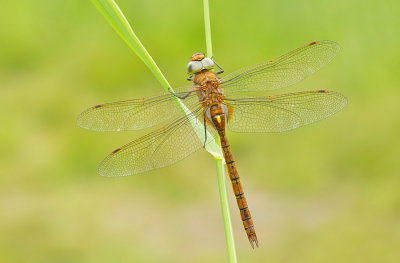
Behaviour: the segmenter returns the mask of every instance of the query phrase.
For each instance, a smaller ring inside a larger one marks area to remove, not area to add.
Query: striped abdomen
[[[224,108],[220,103],[215,105],[211,106],[208,112],[206,112],[206,118],[211,117],[211,121],[218,132],[221,142],[221,146],[224,154],[225,161],[227,166],[230,179],[231,180],[233,189],[240,212],[243,224],[247,234],[249,240],[252,247],[254,248],[254,242],[258,248],[258,242],[254,227],[254,225],[247,203],[236,167],[234,158],[232,154],[228,140],[225,134],[225,119]]]

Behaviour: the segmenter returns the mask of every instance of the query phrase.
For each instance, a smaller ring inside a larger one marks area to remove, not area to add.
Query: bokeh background
[[[19,1],[2,1],[0,17],[0,262],[225,262],[227,258],[214,163],[210,155],[202,150],[174,166],[131,177],[110,179],[97,176],[97,165],[112,150],[152,130],[123,133],[97,133],[76,127],[76,117],[86,108],[101,103],[147,96],[162,92],[161,87],[150,72],[112,29],[90,1],[23,0]],[[290,132],[279,134],[228,134],[258,233],[260,248],[253,250],[248,243],[230,187],[232,217],[239,262],[400,262],[400,150],[400,71],[400,2],[395,0],[373,1],[322,0],[282,1],[230,1],[216,0],[210,2],[214,57],[227,73],[240,68],[271,59],[311,41],[325,39],[337,41],[343,47],[338,57],[321,71],[297,85],[279,92],[324,89],[335,90],[348,96],[349,104],[343,111],[324,121]],[[204,27],[201,1],[160,1],[118,0],[119,4],[139,37],[174,87],[187,85],[185,70],[188,59],[194,52],[205,51]]]

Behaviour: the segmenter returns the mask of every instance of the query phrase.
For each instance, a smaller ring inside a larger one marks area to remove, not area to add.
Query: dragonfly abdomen
[[[225,134],[225,117],[224,110],[222,105],[213,105],[210,109],[210,113],[213,125],[217,130],[221,141],[221,145],[223,152],[229,175],[232,185],[233,189],[240,212],[242,221],[249,240],[252,247],[254,248],[254,242],[258,248],[258,242],[254,227],[254,224],[251,216],[240,180],[239,175],[237,171],[235,161],[232,153],[230,147],[228,140]]]
[[[225,131],[218,131],[221,141],[221,145],[224,155],[225,160],[228,170],[229,175],[232,185],[233,189],[240,212],[242,221],[249,240],[254,249],[254,242],[258,248],[258,242],[254,227],[254,225],[249,208],[248,207],[247,203],[241,183],[239,175],[237,171],[235,161],[232,153],[230,147],[229,143],[225,135]]]

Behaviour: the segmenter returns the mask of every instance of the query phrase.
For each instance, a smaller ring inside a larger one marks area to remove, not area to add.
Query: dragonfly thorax
[[[193,80],[194,86],[198,88],[196,92],[200,102],[202,103],[205,108],[209,107],[213,104],[218,103],[222,103],[224,100],[224,96],[223,91],[221,87],[220,80],[214,72],[208,70],[204,70],[195,74]]]

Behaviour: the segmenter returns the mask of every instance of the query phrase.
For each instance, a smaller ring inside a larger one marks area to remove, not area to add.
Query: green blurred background
[[[225,262],[227,258],[214,163],[210,155],[202,150],[176,165],[137,176],[111,179],[97,176],[97,165],[112,150],[150,131],[122,133],[97,133],[78,128],[75,123],[79,113],[88,107],[101,103],[147,96],[162,92],[160,85],[149,71],[112,29],[90,1],[21,0],[1,3],[0,18],[0,262]],[[246,236],[230,189],[232,217],[239,262],[400,262],[400,192],[399,188],[400,106],[400,33],[400,1],[319,1],[313,0],[291,1],[216,1],[210,1],[214,57],[227,73],[240,68],[271,59],[311,41],[325,39],[334,40],[341,44],[341,53],[331,64],[310,78],[282,92],[322,89],[339,91],[347,96],[349,104],[342,112],[326,120],[291,132],[279,134],[228,134],[254,220],[261,248],[252,251]],[[201,1],[160,1],[118,0],[119,4],[139,37],[174,87],[187,85],[185,70],[187,61],[194,52],[205,51],[204,27]]]

